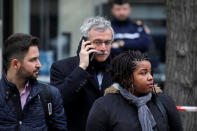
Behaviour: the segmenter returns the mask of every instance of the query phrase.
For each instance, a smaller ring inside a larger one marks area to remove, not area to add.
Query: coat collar
[[[17,88],[15,84],[9,81],[8,80],[6,76],[6,75],[5,71],[2,76],[1,83],[2,88],[6,89],[5,90],[5,99],[9,99],[10,96],[14,93],[19,93]],[[32,98],[36,96],[37,96],[37,95],[40,91],[39,87],[35,85],[38,85],[37,79],[36,81],[31,81],[29,82],[31,89],[32,87],[30,94],[30,95]]]
[[[104,95],[110,94],[114,94],[119,93],[119,90],[116,88],[118,88],[116,83],[113,84],[108,88],[104,91]],[[154,90],[152,92],[153,94],[162,93],[163,92],[160,87],[159,87],[156,85],[154,85]]]

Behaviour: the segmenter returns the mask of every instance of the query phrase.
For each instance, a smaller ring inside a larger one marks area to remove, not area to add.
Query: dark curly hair
[[[113,59],[111,63],[111,67],[110,71],[112,76],[112,81],[120,84],[123,88],[127,88],[127,89],[131,87],[132,85],[131,80],[129,79],[133,78],[130,76],[133,76],[133,73],[137,66],[137,62],[144,61],[144,60],[149,61],[150,61],[148,57],[144,54],[139,51],[128,50],[130,51],[126,51],[115,57]]]

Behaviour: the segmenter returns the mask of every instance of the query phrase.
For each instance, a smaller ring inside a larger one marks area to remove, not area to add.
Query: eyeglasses
[[[91,43],[98,45],[102,45],[104,43],[106,45],[110,45],[111,43],[111,41],[110,40],[104,41],[98,40],[96,40]]]

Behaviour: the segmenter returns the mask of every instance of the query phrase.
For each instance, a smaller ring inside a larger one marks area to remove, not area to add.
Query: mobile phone
[[[89,56],[89,61],[93,61],[95,54],[96,53],[91,53]],[[87,37],[83,37],[83,40],[86,41],[88,40]]]
[[[95,56],[95,53],[91,53],[90,55],[90,59],[89,57],[90,61],[94,61],[93,60]]]
[[[86,37],[81,38],[85,41],[89,40],[86,38],[88,37]]]

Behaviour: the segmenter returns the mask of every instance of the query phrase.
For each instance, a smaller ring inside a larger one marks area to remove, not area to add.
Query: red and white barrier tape
[[[197,112],[197,107],[195,106],[176,106],[179,111],[183,111],[192,112]]]

